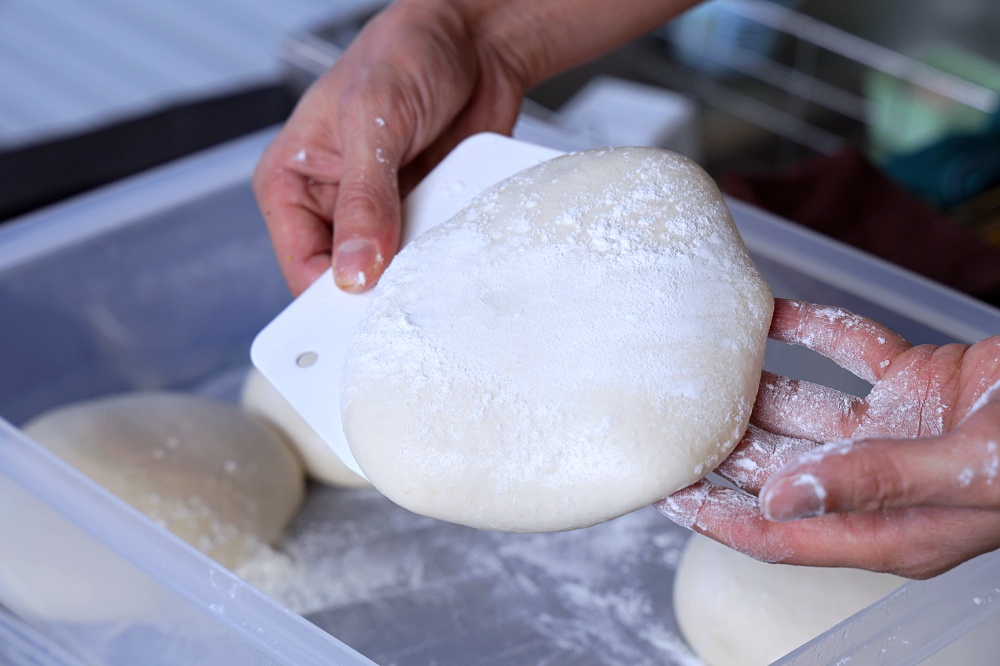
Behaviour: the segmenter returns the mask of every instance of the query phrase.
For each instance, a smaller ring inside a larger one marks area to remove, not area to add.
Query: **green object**
[[[969,200],[1000,183],[1000,113],[985,117],[985,127],[977,131],[956,133],[937,140],[930,145],[908,153],[892,156],[886,159],[882,166],[889,176],[907,189],[942,209],[946,209]]]
[[[864,93],[869,103],[869,154],[875,161],[882,162],[895,155],[912,152],[928,146],[946,136],[958,133],[974,133],[984,130],[991,122],[991,115],[883,72],[873,70],[866,73],[863,82]],[[1000,92],[1000,63],[996,63],[951,44],[939,44],[912,56],[918,61],[986,88]]]

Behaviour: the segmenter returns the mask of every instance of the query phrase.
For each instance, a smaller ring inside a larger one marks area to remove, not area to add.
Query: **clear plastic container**
[[[18,650],[0,656],[25,663],[212,664],[515,663],[690,663],[671,613],[672,571],[687,534],[649,509],[586,530],[550,535],[507,535],[481,532],[409,515],[371,491],[337,491],[313,486],[299,521],[290,531],[291,545],[312,540],[324,546],[315,568],[340,579],[319,604],[296,614],[161,529],[33,444],[14,427],[50,407],[103,394],[162,387],[235,401],[254,336],[289,300],[249,186],[250,174],[271,133],[262,133],[0,227],[0,416],[0,568],[31,572],[21,577],[0,576],[0,601],[14,614],[0,613],[0,640],[18,636]],[[889,324],[914,342],[971,341],[1000,331],[1000,312],[806,230],[733,201],[736,222],[775,293],[849,308]],[[995,638],[1000,560],[990,553],[932,581],[912,583],[786,658],[788,664],[915,663],[955,642]],[[768,350],[769,369],[860,393],[866,386],[813,354],[777,344]],[[331,532],[320,543],[316,529]]]

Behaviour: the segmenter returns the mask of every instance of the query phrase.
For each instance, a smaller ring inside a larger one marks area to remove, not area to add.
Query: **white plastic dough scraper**
[[[343,293],[336,287],[329,269],[257,335],[251,349],[252,362],[350,469],[363,476],[343,433],[340,411],[341,374],[350,341],[368,305],[370,296]],[[483,133],[469,138],[455,148],[413,191],[404,203],[402,245],[407,243],[432,227],[451,218],[473,198],[493,184],[524,169],[561,154],[555,150],[519,141],[495,134]]]

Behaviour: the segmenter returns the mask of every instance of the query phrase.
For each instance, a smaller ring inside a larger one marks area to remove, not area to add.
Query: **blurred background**
[[[881,0],[710,0],[665,26],[603,58],[538,86],[525,105],[525,122],[537,131],[571,138],[572,145],[658,144],[692,156],[717,177],[725,192],[994,303],[1000,300],[1000,261],[1000,140],[1000,6],[987,0]],[[121,0],[0,0],[0,220],[8,219],[153,166],[283,121],[306,86],[332,63],[382,2],[373,0],[148,0],[138,3]]]

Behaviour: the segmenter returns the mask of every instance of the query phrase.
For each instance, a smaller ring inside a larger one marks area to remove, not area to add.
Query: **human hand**
[[[762,561],[820,566],[844,566],[890,572],[913,578],[930,578],[1000,544],[1000,335],[969,345],[960,344],[911,346],[895,333],[873,321],[839,309],[777,299],[770,334],[771,338],[817,351],[874,385],[865,399],[764,372],[749,429],[734,453],[715,471],[741,490],[703,480],[656,503],[665,516]]]
[[[338,61],[305,94],[286,125],[262,157],[252,181],[284,275],[293,293],[299,294],[333,263],[336,284],[347,291],[363,291],[373,286],[397,249],[400,236],[400,197],[464,138],[481,131],[511,133],[525,90],[552,75],[593,58],[644,33],[697,2],[693,0],[643,0],[624,6],[604,0],[397,0],[368,24]]]
[[[373,286],[398,248],[400,235],[400,196],[464,137],[482,130],[509,133],[515,121],[528,78],[505,53],[472,29],[470,17],[461,14],[462,3],[396,2],[369,23],[335,65],[306,92],[289,121],[263,155],[252,181],[284,275],[293,293],[299,294],[333,263],[336,284],[347,291],[362,291]]]

